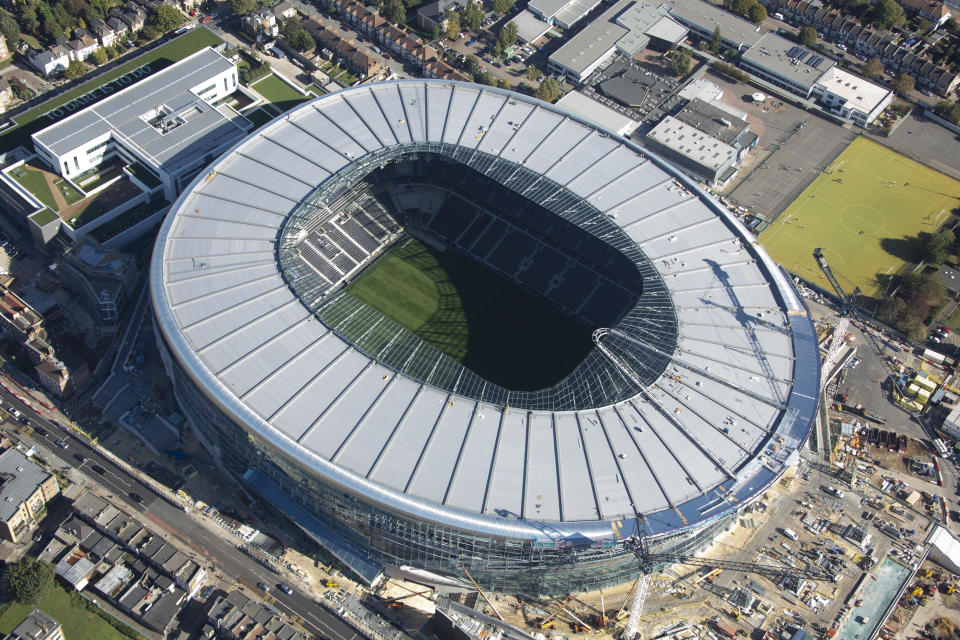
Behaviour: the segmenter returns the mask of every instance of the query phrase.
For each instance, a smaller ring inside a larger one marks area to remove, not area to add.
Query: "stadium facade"
[[[199,436],[220,462],[265,497],[369,582],[384,568],[406,568],[429,581],[465,581],[465,569],[482,587],[517,593],[563,593],[631,580],[640,568],[625,542],[642,531],[651,549],[692,551],[702,547],[783,473],[808,435],[817,407],[819,364],[815,331],[790,281],[732,215],[684,176],[648,151],[561,109],[509,91],[437,80],[409,80],[346,89],[299,107],[245,139],[220,158],[180,196],[160,231],[152,265],[151,282],[158,341],[178,399]],[[343,286],[408,233],[472,258],[594,330],[598,343],[577,366],[544,388],[517,390],[483,377],[347,293]]]

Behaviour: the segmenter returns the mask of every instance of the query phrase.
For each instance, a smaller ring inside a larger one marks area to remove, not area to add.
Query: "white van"
[[[798,541],[798,535],[792,530],[788,528],[783,529],[783,534],[790,539],[794,541]]]
[[[773,16],[776,20],[783,21],[784,17],[782,13],[778,12],[773,14]]]

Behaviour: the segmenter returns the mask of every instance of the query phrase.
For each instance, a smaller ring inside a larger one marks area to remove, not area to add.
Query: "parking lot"
[[[958,136],[940,125],[915,114],[910,114],[889,137],[870,134],[870,138],[907,156],[955,178],[960,180],[960,153],[958,153]]]

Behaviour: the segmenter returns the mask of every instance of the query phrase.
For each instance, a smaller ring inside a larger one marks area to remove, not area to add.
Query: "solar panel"
[[[797,57],[797,61],[799,62],[803,62],[810,54],[810,52],[806,51],[801,51]]]
[[[802,51],[801,47],[797,46],[793,46],[787,53],[788,58],[792,58],[794,57],[798,54],[801,49]]]

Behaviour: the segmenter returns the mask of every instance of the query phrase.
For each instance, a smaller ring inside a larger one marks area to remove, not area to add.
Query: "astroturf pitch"
[[[439,251],[407,234],[348,286],[347,292],[457,360],[486,379],[514,390],[531,390],[546,387],[561,379],[581,361],[593,346],[589,329],[475,260],[451,251]]]
[[[883,283],[876,276],[899,273],[914,259],[912,239],[922,232],[936,232],[949,218],[950,211],[960,204],[960,182],[892,151],[864,137],[859,137],[801,193],[758,239],[770,255],[792,273],[830,290],[829,285],[812,256],[815,247],[821,247],[843,286],[852,289],[859,285],[867,297],[881,295]]]

